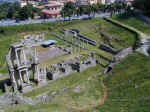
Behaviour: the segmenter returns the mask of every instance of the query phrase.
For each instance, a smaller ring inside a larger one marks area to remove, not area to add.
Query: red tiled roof
[[[43,6],[53,7],[57,6],[61,6],[61,4],[47,4]]]
[[[71,1],[72,2],[76,2],[76,0],[62,0],[61,2],[63,3]]]
[[[60,14],[60,11],[58,10],[53,11],[55,10],[51,10],[43,9],[42,12],[43,13],[51,15]]]

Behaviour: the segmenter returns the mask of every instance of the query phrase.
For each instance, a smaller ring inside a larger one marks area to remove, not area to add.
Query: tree
[[[105,5],[103,4],[98,3],[97,5],[98,11],[100,11],[104,12],[105,8]]]
[[[112,3],[108,5],[108,9],[110,12],[111,13],[111,17],[112,17],[116,10],[116,5],[113,3]]]
[[[21,7],[19,3],[18,2],[14,2],[16,3],[13,3],[9,6],[7,16],[7,18],[12,18],[17,14],[15,13],[21,10]]]
[[[17,11],[16,11],[13,16],[15,19],[21,18],[20,17],[19,12]]]
[[[92,4],[91,6],[91,10],[93,14],[94,18],[95,17],[95,13],[99,12],[98,11],[98,7],[97,4]]]
[[[7,15],[8,14],[4,11],[3,11],[1,12],[0,13],[0,19],[6,19]]]
[[[133,2],[133,6],[138,9],[141,10],[146,14],[150,16],[150,0],[136,0]]]
[[[0,17],[1,15],[0,19],[9,18],[11,19],[14,18],[28,19],[29,17],[34,18],[35,14],[39,14],[40,13],[40,9],[34,7],[30,4],[28,4],[25,6],[21,8],[20,3],[16,2],[12,3],[7,3],[8,2],[4,3],[0,3]]]
[[[69,17],[69,21],[71,17],[73,14],[74,14],[76,9],[75,8],[75,4],[72,2],[68,2],[64,4],[64,7],[63,7],[61,12],[64,17],[67,17],[65,16]]]
[[[84,8],[84,13],[87,14],[90,18],[92,11],[92,6],[89,4],[90,5],[86,5]]]
[[[61,15],[64,19],[64,21],[66,16],[65,11],[63,7],[60,13]]]
[[[80,16],[84,13],[84,6],[82,5],[76,7],[76,12],[77,16],[81,15]]]
[[[38,13],[39,10],[36,8],[35,8],[30,4],[28,4],[22,8],[21,9],[19,13],[21,19],[23,19],[34,18],[35,13]]]

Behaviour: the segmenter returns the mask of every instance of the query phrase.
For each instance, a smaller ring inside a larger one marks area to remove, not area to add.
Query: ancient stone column
[[[29,73],[27,68],[26,71],[26,78],[28,85],[30,82],[29,77]]]
[[[15,49],[16,59],[18,67],[19,65],[20,67],[19,59],[17,51],[19,50]]]
[[[23,54],[22,54],[24,58],[24,64],[27,64],[27,61],[26,56],[23,48],[22,51]]]
[[[10,72],[11,77],[12,85],[14,92],[17,92],[17,85],[16,80],[14,76],[15,75],[13,70],[12,72]]]
[[[88,39],[87,41],[87,50],[88,48]]]
[[[84,48],[84,39],[82,39],[82,48]]]
[[[33,75],[35,81],[39,82],[40,81],[39,76],[40,75],[39,70],[39,59],[38,58],[36,48],[35,50],[33,60],[33,73],[34,77]]]
[[[20,86],[24,85],[23,84],[23,81],[21,73],[21,71],[19,71],[20,82]]]

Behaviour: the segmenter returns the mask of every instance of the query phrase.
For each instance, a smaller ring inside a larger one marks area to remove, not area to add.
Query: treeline
[[[37,14],[41,11],[40,10],[34,7],[30,4],[25,5],[27,6],[21,7],[20,4],[17,2],[13,2],[15,3],[0,3],[0,20],[3,19],[8,19],[6,18],[15,19],[19,18],[17,19],[22,19],[22,20],[30,18],[34,18],[36,14]]]
[[[150,0],[136,0],[133,2],[133,6],[138,9],[142,10],[143,12],[149,16],[150,16]]]
[[[96,13],[105,12],[110,12],[111,14],[112,15],[117,13],[128,12],[130,11],[132,6],[122,2],[118,2],[104,5],[105,4],[101,4],[97,3],[99,4],[85,5],[79,5],[75,4],[77,3],[67,2],[62,9],[61,12],[62,17],[70,17],[74,15],[80,16],[84,14],[86,14],[90,16],[95,16]]]

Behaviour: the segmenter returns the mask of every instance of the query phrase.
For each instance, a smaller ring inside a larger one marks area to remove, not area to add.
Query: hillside
[[[103,112],[122,112],[120,111],[127,112],[149,112],[150,108],[150,98],[149,96],[150,92],[150,87],[149,89],[150,83],[150,72],[149,68],[150,64],[150,57],[145,56],[136,52],[130,55],[113,69],[110,73],[105,76],[104,81],[105,79],[104,83],[108,90],[108,97],[104,104],[104,105],[97,107],[97,109]]]
[[[150,68],[149,70],[150,62],[150,57],[148,57],[133,50],[133,53],[128,56],[113,68],[111,72],[98,76],[96,75],[102,73],[104,69],[110,62],[105,60],[98,56],[104,66],[98,64],[85,70],[81,72],[75,72],[69,75],[59,79],[52,81],[48,82],[47,85],[37,88],[24,94],[24,96],[34,99],[38,96],[46,93],[50,96],[52,96],[51,100],[47,100],[37,104],[33,105],[24,104],[12,105],[5,107],[0,107],[7,112],[26,112],[149,112],[150,108],[150,96],[149,98],[150,90],[150,74]],[[1,58],[0,68],[1,66],[0,73],[8,73],[5,61],[5,55],[8,53],[9,45],[13,42],[19,41],[24,35],[34,33],[44,32],[46,36],[46,40],[53,39],[58,41],[57,45],[60,45],[65,47],[69,44],[56,38],[53,34],[56,34],[63,37],[64,36],[60,31],[64,29],[76,29],[80,30],[80,33],[87,37],[96,41],[96,46],[89,45],[88,51],[84,49],[77,53],[64,55],[50,59],[42,64],[46,65],[51,64],[58,63],[62,61],[72,59],[80,55],[85,55],[91,52],[94,52],[105,57],[105,58],[112,59],[115,54],[99,49],[99,45],[103,44],[110,45],[108,41],[99,34],[102,32],[110,37],[111,37],[111,44],[115,50],[121,49],[134,46],[136,35],[131,31],[118,25],[112,23],[101,18],[96,18],[91,20],[68,21],[62,22],[55,22],[42,24],[26,25],[18,26],[0,27],[0,49],[4,49],[0,51]],[[36,48],[40,51],[48,50],[40,46]],[[129,25],[128,20],[124,20],[125,22],[117,18],[116,19],[128,25]],[[144,29],[142,29],[138,26],[131,25],[139,30],[144,32]],[[1,81],[8,78],[8,74],[6,77],[0,77]],[[145,33],[148,34],[149,28],[147,25]],[[72,36],[69,35],[66,39],[71,40]],[[145,28],[142,22],[138,21],[143,28]],[[84,60],[83,57],[80,61]],[[133,17],[133,22],[135,19]]]

